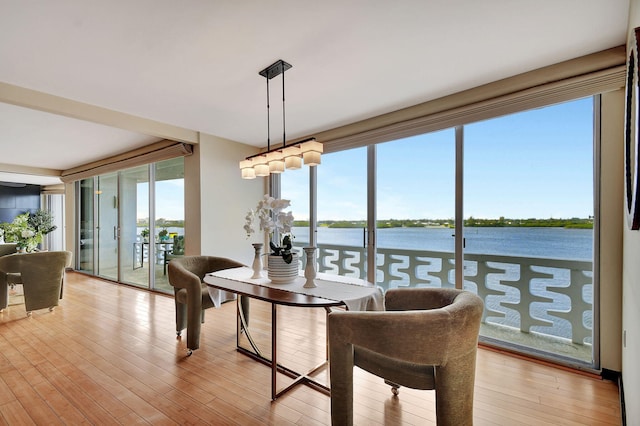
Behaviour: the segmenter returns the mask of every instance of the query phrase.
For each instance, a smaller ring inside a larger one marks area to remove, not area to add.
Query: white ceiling
[[[266,146],[266,84],[257,72],[281,58],[294,66],[285,74],[287,139],[293,139],[406,107],[551,64],[625,44],[629,0],[332,0],[316,1],[294,0],[190,0],[186,1],[164,0],[0,0],[0,81],[9,84],[257,146]],[[62,170],[153,142],[157,137],[0,103],[0,163]],[[271,81],[271,137],[274,142],[282,141],[280,76]],[[0,181],[13,178],[0,174]]]

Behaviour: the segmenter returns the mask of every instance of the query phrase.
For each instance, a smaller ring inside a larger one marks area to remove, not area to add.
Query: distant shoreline
[[[571,229],[593,229],[593,218],[545,219],[527,218],[529,219],[511,219],[507,218],[491,219],[478,219],[471,217],[464,220],[464,227],[551,227]],[[455,222],[451,219],[438,220],[430,219],[412,219],[402,220],[389,219],[385,220],[377,220],[377,229],[392,228],[455,228]],[[366,221],[348,221],[319,221],[317,226],[331,228],[365,228],[367,225]],[[298,227],[309,226],[309,221],[295,221],[294,226]]]

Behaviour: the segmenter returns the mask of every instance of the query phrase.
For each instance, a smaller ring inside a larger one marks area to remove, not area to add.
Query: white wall
[[[623,279],[623,332],[626,332],[626,344],[623,343],[622,354],[622,375],[625,395],[627,424],[632,425],[640,424],[640,380],[640,338],[640,231],[630,231],[625,224],[624,230]],[[640,0],[630,0],[629,29],[640,26]],[[627,207],[622,207],[624,212]]]
[[[208,135],[202,133],[198,152],[200,172],[200,194],[201,254],[228,257],[250,265],[255,251],[247,239],[243,228],[247,211],[255,206],[265,193],[265,178],[245,180],[241,178],[238,162],[245,157],[257,152],[256,148]]]

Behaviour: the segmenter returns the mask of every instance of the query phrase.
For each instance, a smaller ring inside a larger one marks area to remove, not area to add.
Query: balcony
[[[593,283],[592,262],[532,257],[504,256],[479,254],[465,254],[464,273],[465,279],[464,288],[481,296],[486,304],[481,331],[481,339],[504,346],[520,346],[532,353],[550,353],[559,358],[592,366],[593,298]],[[454,253],[446,252],[387,249],[378,249],[376,283],[384,289],[407,287],[454,287],[455,268]],[[366,249],[361,247],[318,244],[318,271],[363,278],[366,270]],[[295,244],[299,248],[305,244]]]

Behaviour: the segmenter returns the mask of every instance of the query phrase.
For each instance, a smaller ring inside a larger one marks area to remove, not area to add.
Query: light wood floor
[[[270,402],[270,369],[235,351],[235,303],[228,303],[218,310],[208,310],[202,333],[201,346],[190,358],[185,357],[185,342],[176,339],[173,300],[169,297],[86,277],[77,273],[67,273],[64,298],[56,311],[36,311],[30,319],[25,316],[24,305],[13,305],[0,314],[0,425],[102,424],[329,425],[330,398],[305,386],[298,387],[274,402]],[[613,383],[480,348],[478,355],[474,411],[475,425],[621,425],[617,385]],[[355,369],[355,425],[414,425],[435,424],[434,392],[401,388],[399,398],[394,398],[382,380]],[[314,364],[324,356],[324,314],[323,310],[283,309],[280,313],[279,353],[285,363],[301,369]],[[263,307],[252,304],[252,326],[262,326]]]

